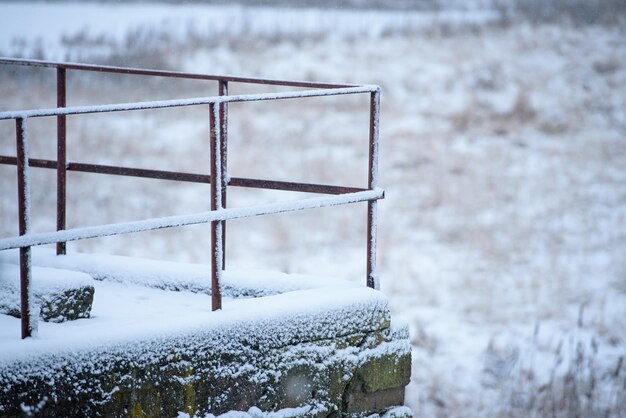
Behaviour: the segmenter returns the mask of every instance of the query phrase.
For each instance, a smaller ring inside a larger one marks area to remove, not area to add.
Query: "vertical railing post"
[[[220,143],[221,157],[221,174],[222,178],[221,187],[221,191],[222,207],[227,208],[227,187],[228,183],[227,164],[227,137],[228,115],[228,103],[219,103],[219,113],[220,135],[219,139]],[[222,221],[222,269],[225,269],[226,265],[226,222]],[[228,82],[220,79],[218,90],[219,96],[223,96],[228,95]]]
[[[368,187],[370,190],[376,188],[378,183],[378,150],[379,126],[380,89],[371,93],[370,100],[370,118],[369,141],[369,166]],[[379,289],[380,285],[376,270],[377,221],[377,200],[368,201],[367,224],[367,274],[366,283],[368,287],[372,288]]]
[[[57,118],[57,231],[66,229],[66,170],[67,166],[66,147],[66,115],[58,115]],[[57,70],[57,108],[66,107],[66,72],[65,68],[59,67]],[[57,255],[66,255],[66,242],[58,242],[56,246]]]
[[[27,119],[23,118],[16,118],[16,125],[17,172],[18,193],[19,229],[19,235],[24,235],[28,233],[30,229],[30,186],[28,152]],[[31,247],[24,247],[20,249],[20,291],[21,335],[22,339],[30,337],[37,324],[37,318],[34,312],[31,273]]]
[[[219,111],[219,106],[212,102],[209,106],[210,136],[211,158],[211,210],[217,210],[223,208],[222,203],[222,189],[221,146],[220,142],[221,131]],[[212,296],[212,311],[221,309],[222,304],[221,291],[222,264],[223,256],[223,248],[222,235],[223,221],[211,221],[211,274]]]

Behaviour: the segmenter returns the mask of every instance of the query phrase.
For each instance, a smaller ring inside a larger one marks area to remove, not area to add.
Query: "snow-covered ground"
[[[448,21],[435,13],[297,10],[264,8],[149,5],[107,5],[67,3],[0,3],[0,51],[5,54],[255,76],[380,84],[383,89],[381,123],[380,184],[387,192],[379,207],[379,266],[383,291],[390,296],[392,310],[411,324],[414,364],[406,402],[421,416],[567,416],[578,410],[584,417],[607,410],[615,417],[624,414],[626,338],[626,102],[626,24],[575,27],[566,23],[538,24],[492,21],[489,11],[445,12],[458,17]],[[367,100],[341,98],[230,106],[230,175],[355,185],[366,185]],[[363,282],[365,273],[365,209],[341,208],[228,222],[227,265],[339,276]],[[205,108],[69,118],[70,160],[203,172],[208,172],[207,118]],[[207,210],[208,187],[71,174],[69,186],[69,226],[82,226]],[[205,227],[186,228],[70,244],[71,249],[205,263],[209,237]],[[79,78],[72,72],[68,103],[78,104],[200,96],[216,91],[213,85],[165,82],[140,84],[123,77]],[[0,110],[54,106],[53,74],[19,79],[0,68]],[[50,171],[33,171],[34,230],[43,232],[54,229],[54,179]],[[0,167],[0,236],[16,234],[14,167]],[[33,156],[54,159],[53,121],[30,121]],[[281,198],[284,194],[232,189],[228,202],[233,207]],[[0,154],[13,154],[14,124],[1,122]],[[260,91],[255,88],[231,86],[231,92]],[[38,12],[57,23],[42,25]],[[7,13],[8,8],[18,8],[22,13]]]

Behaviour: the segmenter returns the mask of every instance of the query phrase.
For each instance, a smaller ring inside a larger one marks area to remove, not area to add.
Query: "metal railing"
[[[380,87],[372,85],[350,85],[237,77],[46,61],[0,58],[0,64],[55,68],[57,77],[57,108],[0,112],[0,120],[16,120],[16,156],[0,156],[0,164],[17,165],[19,236],[0,239],[0,250],[20,248],[20,294],[22,339],[30,336],[36,319],[31,292],[31,246],[57,243],[57,255],[66,254],[66,242],[70,241],[195,224],[211,223],[211,266],[212,310],[218,310],[222,307],[221,278],[225,263],[226,220],[367,201],[367,286],[376,288],[376,232],[377,200],[384,197],[384,191],[377,187],[378,131]],[[370,94],[368,187],[364,188],[234,177],[227,176],[227,147],[228,103],[342,95]],[[191,106],[208,105],[211,150],[210,175],[74,162],[67,162],[66,134],[66,115],[74,115]],[[68,171],[72,171],[211,184],[211,210],[190,215],[183,215],[83,228],[66,229],[66,192]],[[90,106],[66,107],[66,83],[68,70],[216,81],[218,85],[218,96],[172,100]],[[30,226],[30,167],[57,169],[57,232],[33,233]],[[243,208],[226,208],[227,190],[230,186],[314,193],[327,195],[287,202],[266,204]],[[57,160],[30,159],[28,148],[28,119],[40,117],[57,117]],[[228,95],[229,82],[306,88],[307,90],[262,94]]]

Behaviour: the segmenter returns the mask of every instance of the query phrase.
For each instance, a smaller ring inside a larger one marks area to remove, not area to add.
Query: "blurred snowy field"
[[[149,4],[39,3],[0,3],[0,55],[55,59],[260,77],[378,84],[382,86],[380,180],[387,196],[379,205],[379,266],[383,290],[390,298],[393,312],[410,323],[414,358],[412,381],[407,391],[407,403],[420,416],[624,416],[626,400],[626,138],[626,24],[576,25],[565,21],[533,24],[522,18],[503,18],[493,10],[392,11],[297,9],[258,7]],[[231,175],[365,186],[367,154],[367,97],[230,105],[229,170]],[[343,208],[228,222],[227,265],[326,275],[363,282],[365,274],[365,207]],[[67,118],[70,160],[208,173],[207,109],[191,108]],[[70,228],[208,209],[208,186],[70,173],[68,218]],[[125,76],[81,75],[69,72],[69,105],[214,95],[216,86],[199,82],[149,81]],[[207,263],[208,236],[206,227],[187,228],[74,243],[69,249]],[[51,107],[55,104],[53,71],[0,67],[0,110]],[[54,172],[33,170],[33,228],[40,232],[54,229]],[[0,166],[0,236],[15,235],[17,228],[14,167]],[[54,120],[30,121],[32,157],[55,159]],[[293,196],[232,188],[228,206],[240,206]],[[14,125],[0,121],[0,154],[14,155]],[[233,85],[230,92],[262,91],[256,87]]]

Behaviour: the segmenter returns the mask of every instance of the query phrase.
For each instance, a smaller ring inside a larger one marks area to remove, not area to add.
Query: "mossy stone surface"
[[[80,287],[67,289],[59,291],[42,293],[35,293],[35,304],[39,306],[40,310],[39,316],[43,321],[50,322],[62,322],[84,318],[89,318],[91,312],[95,290],[93,286],[82,286]],[[19,304],[9,306],[0,304],[0,312],[17,318],[21,317]],[[15,288],[16,296],[16,300],[19,300],[18,290]]]
[[[209,413],[217,415],[233,410],[247,411],[254,406],[265,412],[297,407],[301,417],[361,417],[383,412],[389,407],[402,404],[404,389],[410,375],[410,347],[407,334],[389,328],[388,312],[368,312],[369,318],[362,327],[356,327],[347,315],[345,329],[350,332],[329,337],[328,331],[321,327],[307,330],[299,336],[298,326],[290,329],[291,334],[276,338],[271,332],[279,327],[275,324],[263,324],[266,328],[255,329],[254,338],[238,329],[218,329],[130,342],[85,351],[48,354],[0,366],[0,416],[176,417],[179,412],[202,415]]]
[[[394,353],[381,356],[373,356],[366,362],[360,366],[356,372],[356,378],[362,383],[363,389],[366,393],[371,393],[405,386],[410,382],[411,359],[410,354],[404,354],[400,355]]]
[[[78,288],[66,290],[57,294],[52,294],[38,295],[41,307],[40,316],[44,321],[55,322],[63,322],[69,320],[74,320],[84,318],[89,318],[93,302],[95,290],[93,286],[85,286]]]

